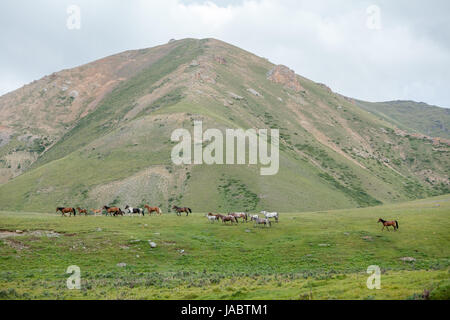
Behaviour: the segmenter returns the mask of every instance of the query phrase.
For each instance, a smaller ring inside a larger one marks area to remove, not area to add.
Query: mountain
[[[362,101],[356,101],[357,105],[368,111],[369,111],[398,126],[399,128],[433,137],[441,137],[446,139],[450,139],[450,109],[443,108],[432,106],[422,102],[406,101],[394,101],[373,103]]]
[[[290,211],[305,211],[368,206],[449,193],[449,141],[444,137],[428,137],[406,120],[384,112],[379,105],[358,101],[333,92],[326,86],[297,75],[287,67],[273,64],[267,60],[216,39],[183,39],[153,48],[124,52],[75,68],[54,73],[0,98],[0,208],[11,210],[53,211],[56,206],[64,205],[97,208],[105,204],[138,205],[145,203],[161,206],[165,212],[174,204],[189,206],[195,211],[267,210]],[[280,162],[278,175],[260,176],[258,165],[173,165],[170,155],[175,144],[171,139],[172,132],[179,128],[192,129],[194,120],[203,121],[203,129],[250,128],[280,128]],[[442,109],[427,109],[430,120],[422,119],[425,128]]]

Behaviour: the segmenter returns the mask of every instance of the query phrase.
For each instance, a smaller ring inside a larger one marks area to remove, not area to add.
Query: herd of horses
[[[223,224],[231,223],[229,224],[238,224],[239,219],[242,219],[242,222],[254,221],[255,226],[271,227],[272,224],[270,220],[273,217],[278,224],[279,218],[278,212],[273,212],[261,211],[260,213],[264,215],[264,219],[255,214],[251,215],[246,212],[235,212],[224,215],[219,213],[215,214],[209,212],[206,216],[209,222],[213,223],[220,220]],[[106,205],[99,209],[90,209],[95,214],[104,214],[111,216],[123,216],[128,213],[130,215],[134,214],[145,215],[145,209],[150,216],[153,213],[161,215],[163,211],[158,207],[152,207],[148,205],[144,205],[144,208],[125,206],[124,212],[120,207],[110,207]],[[57,207],[56,212],[60,211],[63,217],[67,214],[76,216],[78,210],[79,215],[83,214],[88,215],[88,210],[79,207],[75,208],[69,207]],[[382,232],[385,228],[389,231],[389,226],[393,227],[394,231],[398,230],[399,226],[397,220],[387,221],[379,218],[378,223],[382,223]],[[179,207],[174,204],[172,208],[179,217],[184,212],[187,216],[193,211],[188,207]]]
[[[230,221],[230,224],[238,224],[239,219],[242,219],[242,222],[254,221],[254,226],[260,225],[264,226],[271,227],[271,223],[270,218],[274,218],[277,223],[279,220],[279,216],[278,212],[273,212],[261,211],[265,218],[261,218],[257,215],[250,215],[245,212],[240,212],[228,213],[227,215],[208,213],[206,216],[208,220],[212,223],[218,221],[222,221],[223,225]]]
[[[162,214],[162,209],[154,205],[153,207],[146,204],[144,208],[125,206],[124,211],[119,207],[112,207],[105,205],[100,209],[90,209],[91,212],[98,215],[101,214],[105,214],[111,216],[123,216],[126,214],[132,215],[133,214],[139,214],[144,216],[146,209],[149,215],[153,213],[160,215]],[[61,212],[62,216],[66,216],[67,213],[70,216],[76,216],[77,211],[79,215],[83,214],[87,216],[89,213],[88,209],[83,209],[79,207],[75,208],[71,207],[57,207],[55,212]],[[186,217],[189,213],[193,213],[191,209],[187,207],[179,207],[175,205],[172,207],[179,216],[184,212],[186,213]]]
[[[144,208],[137,208],[126,205],[124,211],[119,207],[110,207],[106,205],[99,209],[90,209],[91,212],[97,215],[99,214],[103,214],[111,216],[123,216],[126,214],[141,214],[143,217],[145,214],[146,209],[149,215],[153,213],[161,215],[162,211],[158,206],[153,207],[148,205],[144,205]],[[67,213],[70,216],[76,216],[78,210],[78,215],[85,214],[86,216],[89,214],[88,209],[83,209],[79,207],[75,208],[69,207],[57,207],[55,212],[61,212],[62,216],[66,216]]]

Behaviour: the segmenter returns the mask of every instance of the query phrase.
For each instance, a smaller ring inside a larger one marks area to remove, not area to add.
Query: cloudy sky
[[[213,1],[191,0],[84,0],[0,0],[0,95],[53,72],[77,66],[105,56],[126,50],[150,47],[165,43],[170,39],[215,37],[264,57],[277,64],[285,64],[301,75],[329,86],[335,91],[351,97],[372,101],[381,101],[401,99],[414,100],[445,107],[450,107],[450,4],[448,0],[413,1],[409,0],[324,0],[318,1],[284,0],[221,0]],[[71,4],[80,10],[80,20],[77,19],[77,10],[71,11]]]

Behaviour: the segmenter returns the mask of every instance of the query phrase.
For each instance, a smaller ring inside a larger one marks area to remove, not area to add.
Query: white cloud
[[[450,107],[450,93],[447,87],[450,82],[450,27],[446,16],[450,5],[446,0],[430,2],[398,0],[358,1],[301,1],[285,0],[183,1],[179,0],[126,2],[117,0],[79,1],[58,1],[57,5],[48,0],[41,0],[22,6],[15,1],[5,1],[0,4],[0,36],[6,44],[0,55],[0,94],[18,85],[26,83],[51,72],[85,63],[98,58],[125,50],[152,46],[167,42],[171,38],[200,38],[213,37],[226,41],[267,58],[274,62],[288,65],[301,75],[330,86],[333,90],[352,97],[374,101],[401,99],[410,99]],[[73,3],[81,7],[82,28],[78,31],[68,31],[65,27],[66,7]],[[368,29],[367,24],[367,8],[374,4],[380,8],[381,29]]]

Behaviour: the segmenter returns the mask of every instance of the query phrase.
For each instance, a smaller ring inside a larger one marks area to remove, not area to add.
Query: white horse
[[[207,217],[210,223],[215,223],[213,222],[218,221],[219,217],[215,215],[209,214],[204,215]]]
[[[251,221],[257,219],[259,219],[259,216],[257,215],[251,215],[250,219]]]
[[[262,213],[267,219],[271,218],[275,218],[275,219],[278,224],[279,216],[278,212],[272,212],[262,211],[259,213]]]

